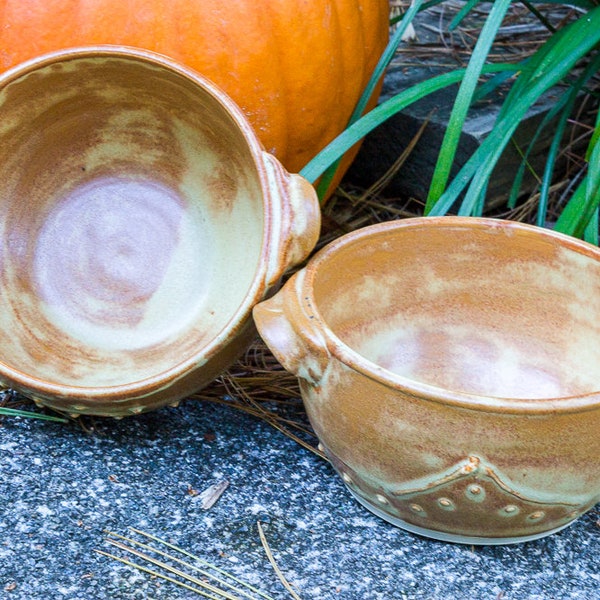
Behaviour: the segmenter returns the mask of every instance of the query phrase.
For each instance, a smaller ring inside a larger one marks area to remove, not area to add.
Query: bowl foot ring
[[[504,545],[521,543],[540,539],[551,535],[558,532],[572,524],[573,520],[553,529],[528,535],[509,537],[493,537],[460,535],[431,529],[412,524],[404,520],[393,516],[385,512],[361,496],[354,490],[350,487],[346,486],[348,490],[357,501],[373,514],[383,519],[393,525],[408,532],[432,539],[447,542],[469,545]]]

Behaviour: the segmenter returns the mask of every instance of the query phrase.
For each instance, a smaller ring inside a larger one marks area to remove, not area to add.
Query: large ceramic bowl
[[[0,76],[0,381],[52,407],[70,413],[122,416],[172,403],[209,382],[236,359],[255,332],[250,315],[254,304],[265,297],[286,269],[304,259],[315,244],[319,231],[318,203],[313,188],[301,177],[289,174],[261,146],[243,114],[227,96],[200,75],[159,55],[121,47],[72,49],[38,58]]]
[[[255,307],[254,316],[260,333],[282,364],[298,376],[307,412],[326,453],[353,495],[373,512],[405,529],[438,539],[479,544],[509,543],[537,538],[561,529],[600,501],[600,250],[583,242],[539,228],[505,221],[452,217],[405,220],[372,226],[340,238],[321,251],[272,298]]]

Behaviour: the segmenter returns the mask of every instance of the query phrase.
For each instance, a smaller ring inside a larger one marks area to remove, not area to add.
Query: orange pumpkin
[[[296,172],[343,129],[387,42],[388,34],[389,0],[237,0],[233,3],[214,0],[0,0],[0,71],[46,52],[67,47],[97,44],[118,44],[141,47],[161,53],[188,65],[211,79],[232,97],[245,112],[267,150],[275,154],[289,171]]]

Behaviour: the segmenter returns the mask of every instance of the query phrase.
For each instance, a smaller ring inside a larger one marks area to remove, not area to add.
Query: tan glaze
[[[353,494],[373,512],[406,529],[439,539],[476,544],[512,543],[544,536],[565,526],[600,501],[600,249],[544,229],[505,221],[454,217],[406,219],[373,226],[344,236],[323,249],[272,298],[254,307],[257,329],[284,367],[298,376],[307,412],[326,454]]]
[[[320,224],[318,204],[313,188],[302,177],[288,174],[274,158],[264,151],[242,113],[229,98],[198,74],[156,54],[120,47],[95,47],[59,52],[24,64],[0,77],[0,337],[0,381],[66,413],[125,416],[173,403],[210,382],[242,353],[255,332],[251,317],[252,306],[272,292],[285,270],[305,259],[316,243]]]

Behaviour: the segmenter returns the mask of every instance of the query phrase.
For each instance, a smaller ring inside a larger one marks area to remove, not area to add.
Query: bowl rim
[[[571,236],[533,225],[496,218],[446,215],[404,218],[370,225],[341,236],[320,250],[300,273],[298,299],[306,316],[322,336],[328,353],[347,367],[377,382],[411,396],[442,404],[458,406],[467,409],[510,414],[548,414],[582,412],[600,408],[600,382],[597,391],[578,395],[544,398],[528,398],[489,396],[446,389],[394,373],[363,356],[340,339],[327,324],[318,308],[318,303],[314,295],[314,281],[322,264],[339,251],[357,241],[384,233],[424,227],[441,229],[448,228],[487,229],[510,235],[514,231],[533,233],[559,242],[561,246],[595,258],[600,262],[600,248]]]
[[[133,46],[116,44],[95,44],[69,47],[49,52],[21,62],[0,74],[0,94],[8,85],[38,70],[58,63],[99,58],[137,61],[146,65],[162,68],[175,73],[207,92],[230,117],[247,143],[263,198],[262,207],[263,230],[260,251],[252,280],[245,297],[217,334],[194,354],[168,368],[151,375],[125,383],[106,385],[78,385],[53,382],[23,371],[0,360],[0,381],[8,380],[10,385],[28,390],[34,395],[69,398],[77,397],[87,402],[102,401],[109,399],[111,403],[128,402],[135,398],[142,398],[169,387],[213,359],[224,346],[233,339],[242,328],[244,322],[251,319],[252,308],[261,298],[265,289],[274,228],[277,224],[276,208],[269,177],[261,157],[266,151],[245,114],[233,99],[217,85],[194,69],[174,59],[154,51]]]

